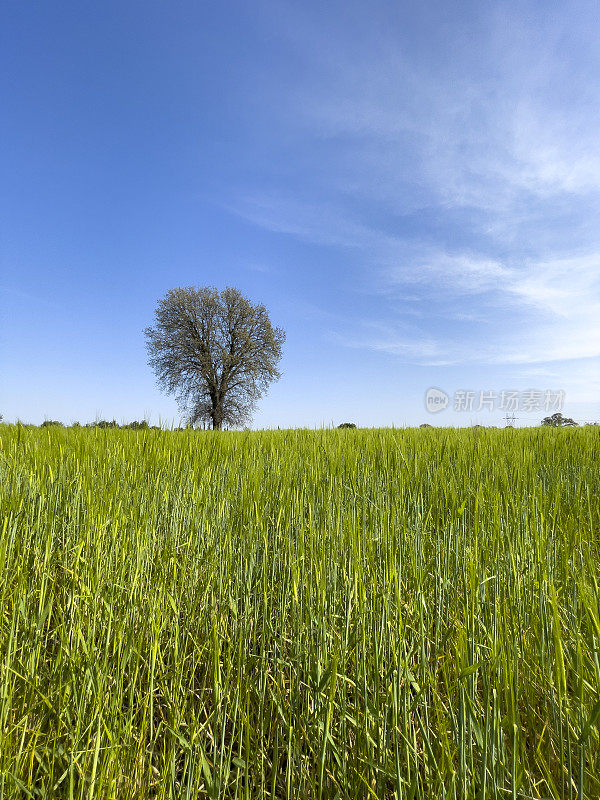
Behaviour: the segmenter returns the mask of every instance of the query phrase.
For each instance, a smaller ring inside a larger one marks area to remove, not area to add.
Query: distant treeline
[[[105,428],[129,430],[161,430],[160,426],[153,425],[149,425],[146,420],[138,421],[136,420],[130,423],[124,424],[119,424],[113,419],[112,421],[100,420],[83,424],[74,421],[70,426],[66,426],[61,422],[57,420],[47,420],[42,423],[40,427],[60,427],[83,428]],[[175,430],[184,430],[182,427]]]

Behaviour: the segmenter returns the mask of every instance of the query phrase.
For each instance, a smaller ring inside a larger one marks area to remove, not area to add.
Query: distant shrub
[[[63,423],[59,421],[55,420],[45,420],[41,425],[41,427],[49,427],[53,426],[60,427],[64,427]]]
[[[355,423],[345,422],[337,426],[340,429],[354,429],[357,427]]]
[[[433,428],[432,424],[424,423],[419,426],[421,429],[428,428]]]
[[[546,417],[542,420],[541,424],[544,426],[559,427],[573,427],[577,426],[577,422],[571,418],[563,417],[562,413],[556,413],[551,416]]]

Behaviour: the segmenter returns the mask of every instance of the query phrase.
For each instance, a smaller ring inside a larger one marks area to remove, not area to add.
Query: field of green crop
[[[596,429],[286,431],[238,433],[41,429],[2,425],[0,432],[0,798],[394,798],[429,800],[440,798],[600,798],[600,437]]]

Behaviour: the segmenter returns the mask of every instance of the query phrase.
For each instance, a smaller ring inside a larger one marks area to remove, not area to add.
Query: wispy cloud
[[[377,270],[377,281],[370,280],[370,292],[375,288],[390,300],[427,300],[441,296],[451,300],[440,313],[448,318],[481,323],[482,327],[474,341],[453,343],[448,334],[438,343],[428,335],[416,342],[393,339],[388,331],[385,339],[365,338],[363,346],[427,363],[474,363],[530,363],[600,356],[600,252],[575,257],[537,260],[530,258],[517,263],[511,257],[504,263],[499,259],[471,253],[437,250],[430,244],[415,244],[344,218],[334,211],[270,198],[256,204],[249,203],[241,213],[269,230],[286,233],[317,244],[356,250],[370,269],[369,277]],[[485,296],[486,315],[472,302],[475,296]],[[420,308],[416,315],[423,317],[425,325],[432,312]],[[460,309],[455,305],[462,300],[469,302]],[[415,316],[414,308],[402,312]],[[509,319],[513,332],[504,324]]]
[[[596,80],[600,62],[592,26],[581,24],[587,18],[596,19],[592,5],[579,2],[570,19],[558,9],[527,10],[526,6],[507,7],[481,16],[473,13],[471,30],[453,30],[435,53],[425,14],[419,30],[418,14],[394,24],[376,8],[370,14],[343,25],[336,15],[329,23],[296,5],[284,5],[276,16],[278,28],[302,64],[301,78],[290,84],[280,102],[281,113],[291,115],[298,136],[337,142],[336,162],[353,157],[351,175],[345,170],[338,185],[393,202],[397,208],[408,209],[422,198],[421,186],[441,200],[496,212],[519,203],[523,194],[544,198],[557,193],[599,193],[600,157],[596,133],[600,119],[600,83]],[[412,191],[397,192],[408,183]]]
[[[571,13],[523,4],[470,13],[445,36],[434,41],[426,12],[389,24],[388,13],[352,14],[325,21],[298,5],[279,5],[275,15],[278,31],[303,67],[285,86],[285,94],[270,98],[288,135],[268,144],[285,156],[301,155],[302,173],[282,192],[253,187],[240,192],[231,209],[265,229],[349,254],[363,276],[352,288],[375,300],[370,307],[381,327],[340,323],[336,335],[346,345],[386,353],[417,364],[483,364],[545,369],[552,363],[563,377],[573,362],[592,380],[600,353],[600,173],[600,52],[597,48],[592,4],[578,2]]]

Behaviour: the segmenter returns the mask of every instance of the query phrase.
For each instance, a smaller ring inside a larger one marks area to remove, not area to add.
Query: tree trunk
[[[213,405],[213,407],[211,415],[212,419],[212,426],[213,430],[219,430],[222,428],[223,420],[223,408],[221,402],[218,402]]]

